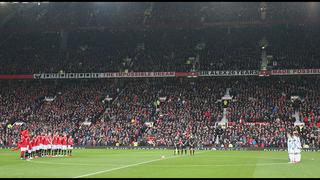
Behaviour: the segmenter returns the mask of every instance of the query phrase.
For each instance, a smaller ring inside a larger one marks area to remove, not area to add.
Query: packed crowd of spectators
[[[265,36],[268,43],[265,49],[267,55],[273,57],[268,63],[271,69],[320,68],[319,59],[320,55],[317,49],[320,41],[318,35],[317,26],[286,26],[265,27],[231,28],[169,30],[165,31],[159,30],[149,30],[144,32],[127,30],[119,31],[95,31],[95,33],[83,32],[68,32],[64,46],[62,42],[61,33],[17,34],[10,36],[6,32],[3,36],[3,44],[0,50],[0,74],[25,74],[51,72],[51,73],[64,72],[95,72],[170,71],[182,72],[208,70],[259,70],[261,65],[261,55],[262,51],[259,43]],[[9,37],[7,41],[4,36]]]
[[[207,24],[221,24],[230,22],[239,23],[247,23],[261,22],[261,11],[266,12],[266,16],[265,20],[270,23],[279,22],[302,21],[308,18],[319,18],[319,3],[315,2],[214,2],[191,2],[187,3],[181,2],[108,2],[95,2],[73,3],[63,2],[65,3],[57,3],[52,2],[48,3],[41,3],[38,6],[36,3],[24,4],[9,4],[0,8],[6,9],[10,9],[11,15],[10,21],[5,21],[4,26],[7,30],[20,29],[31,30],[36,28],[57,29],[65,28],[74,29],[88,27],[122,28],[124,27],[137,28],[152,27],[156,28],[169,27],[190,27],[201,26]],[[0,19],[6,19],[6,15],[4,14]]]
[[[31,132],[38,132],[45,130],[67,132],[74,136],[76,145],[99,146],[132,146],[135,142],[140,146],[161,146],[172,147],[176,137],[180,135],[194,136],[199,147],[279,147],[284,148],[286,144],[286,134],[293,131],[295,119],[294,114],[297,109],[300,113],[300,119],[305,125],[300,132],[303,144],[315,148],[320,148],[320,130],[319,77],[299,78],[295,77],[263,79],[257,77],[239,78],[234,77],[221,79],[190,79],[124,80],[120,84],[118,80],[101,81],[57,83],[49,82],[36,83],[26,82],[22,85],[18,83],[7,84],[2,81],[1,92],[1,122],[0,141],[2,145],[15,145],[19,139],[19,125],[12,128],[6,128],[7,124],[16,121],[25,121]],[[223,118],[223,109],[220,100],[225,93],[227,88],[231,88],[230,94],[233,98],[226,116],[230,124],[224,130],[216,124]],[[302,101],[298,108],[294,106],[290,96],[299,96]],[[54,97],[53,101],[45,101],[43,97]],[[110,103],[106,103],[105,97],[113,97]],[[91,122],[90,126],[82,123],[83,122]],[[252,125],[247,123],[257,123]]]
[[[82,122],[95,122],[104,111],[107,106],[111,103],[107,101],[106,98],[114,98],[120,89],[114,87],[114,85],[107,81],[102,82],[97,81],[93,82],[71,82],[69,81],[61,83],[51,82],[25,82],[21,84],[20,82],[9,82],[3,81],[1,83],[0,100],[0,108],[1,136],[4,136],[5,124],[12,124],[15,122],[26,122],[29,128],[32,132],[37,133],[43,130],[49,130],[54,131],[61,130],[71,132],[78,129],[78,125],[81,125]],[[13,128],[12,134],[5,139],[8,144],[16,143],[20,132]],[[2,137],[2,144],[4,140]]]

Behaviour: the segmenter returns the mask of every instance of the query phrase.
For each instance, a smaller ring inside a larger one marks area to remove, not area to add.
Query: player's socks
[[[300,162],[301,160],[301,154],[298,154],[297,157],[297,162]]]
[[[23,151],[21,151],[20,154],[20,158],[23,159],[24,157],[25,152]]]

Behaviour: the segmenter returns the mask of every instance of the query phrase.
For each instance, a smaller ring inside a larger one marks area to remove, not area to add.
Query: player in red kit
[[[37,146],[36,150],[36,154],[35,158],[41,157],[41,147],[42,149],[41,145],[40,140],[41,142],[41,136],[39,132],[38,135],[36,137],[36,148]]]
[[[58,152],[58,144],[59,138],[58,133],[57,131],[53,137],[53,147],[52,148],[53,152],[53,156],[57,156]]]
[[[47,144],[48,146],[47,138],[47,134],[45,133],[42,134],[42,138],[41,141],[42,139],[43,149],[42,156],[45,157],[47,156],[47,148],[48,150],[47,146],[48,148]]]
[[[52,139],[51,132],[48,132],[48,134],[46,138],[47,142],[48,154],[47,154],[50,158],[51,156],[52,143]]]
[[[61,145],[61,155],[64,156],[62,155],[66,156],[67,144],[67,137],[65,133],[64,134],[64,135],[60,137]]]
[[[26,159],[27,158],[27,154],[29,142],[28,135],[27,136],[28,131],[21,131],[21,139],[17,144],[17,148],[12,149],[12,151],[18,150],[19,149],[21,150],[20,154],[20,158],[22,159]]]
[[[45,151],[46,151],[45,146],[44,142],[45,144],[45,134],[42,132],[40,136],[40,157],[44,157]]]
[[[31,157],[34,158],[35,157],[36,149],[37,148],[36,145],[36,136],[33,136],[30,142],[32,148],[31,149]]]
[[[69,135],[69,137],[67,141],[68,142],[67,151],[68,149],[67,154],[68,156],[72,156],[72,151],[74,143],[73,144],[73,139],[71,135]]]
[[[62,147],[61,143],[62,137],[61,136],[63,135],[59,134],[61,135],[58,134],[57,142],[58,156],[61,156],[62,154],[62,149],[61,151]]]
[[[32,140],[33,142],[32,137],[31,135],[30,140],[28,146],[28,151],[29,159],[33,159],[33,153],[32,152],[33,144]]]
[[[27,134],[27,136],[25,136],[25,143],[24,141],[26,148],[25,160],[26,159],[30,158],[31,153],[30,155],[31,150],[29,151],[30,142],[30,138]]]

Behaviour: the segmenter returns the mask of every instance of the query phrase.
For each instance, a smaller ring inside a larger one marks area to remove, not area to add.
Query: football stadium
[[[320,150],[320,2],[0,2],[0,178],[320,178]]]

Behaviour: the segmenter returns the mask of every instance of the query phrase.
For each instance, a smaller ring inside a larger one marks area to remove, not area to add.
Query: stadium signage
[[[272,70],[271,73],[273,75],[295,75],[312,74],[320,74],[320,69],[285,69],[281,70]]]
[[[12,75],[8,75],[6,74],[0,75],[0,79],[85,79],[108,78],[120,78],[127,77],[125,78],[146,77],[196,77],[201,76],[205,77],[210,76],[210,77],[227,76],[259,76],[259,70],[226,70],[224,71],[211,71],[189,72],[127,72],[129,73],[121,72],[117,72],[95,73],[45,73],[29,75],[18,75],[20,74]],[[320,69],[283,69],[281,70],[272,70],[270,75],[303,75],[316,74],[320,74]]]
[[[175,72],[130,72],[126,73],[122,72],[112,72],[108,73],[48,73],[38,74],[34,74],[34,79],[80,79],[87,78],[91,79],[96,78],[111,78],[130,77],[175,77]]]
[[[199,75],[200,76],[250,76],[254,75],[252,76],[257,76],[259,75],[259,71],[257,70],[227,70],[225,71],[201,71]]]
[[[32,74],[0,74],[0,79],[33,79],[33,78]]]

